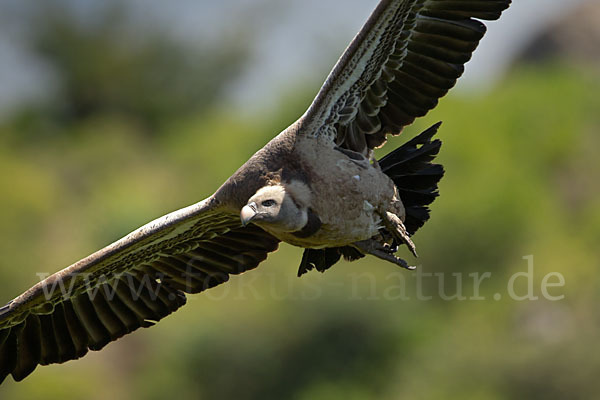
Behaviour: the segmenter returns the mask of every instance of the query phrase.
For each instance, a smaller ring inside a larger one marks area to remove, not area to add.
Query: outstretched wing
[[[502,11],[509,6],[511,0],[382,0],[367,22],[337,63],[311,106],[303,117],[301,134],[330,138],[340,147],[367,154],[368,150],[380,146],[385,142],[387,133],[396,135],[417,117],[423,116],[437,104],[439,98],[445,95],[464,71],[464,65],[470,58],[486,30],[485,25],[476,19],[494,20],[500,17]]]
[[[99,350],[112,341],[141,327],[149,327],[186,303],[185,293],[196,293],[227,281],[230,274],[238,274],[255,267],[266,258],[268,253],[277,249],[279,240],[254,225],[242,228],[238,216],[221,210],[214,199],[211,198],[155,220],[105,248],[42,281],[0,309],[0,384],[10,373],[17,382],[26,377],[39,365],[63,362],[81,357],[91,350]]]

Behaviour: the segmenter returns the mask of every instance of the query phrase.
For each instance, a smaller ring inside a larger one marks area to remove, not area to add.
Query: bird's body
[[[264,186],[281,184],[294,194],[294,198],[308,208],[320,222],[320,226],[313,234],[307,235],[296,232],[280,232],[271,229],[266,225],[261,227],[279,239],[293,245],[306,248],[321,248],[343,246],[373,237],[381,227],[381,218],[377,213],[390,209],[397,213],[403,212],[401,203],[397,195],[393,181],[374,164],[358,153],[353,154],[353,158],[327,141],[316,137],[296,135],[297,129],[294,125],[269,143],[265,149],[277,148],[277,158],[281,163],[273,163],[272,151],[261,151],[248,161],[251,165],[264,164],[264,168],[252,168],[263,172],[251,180],[257,182],[256,191]],[[245,175],[247,168],[243,167],[231,177],[232,182],[245,182],[249,179]],[[224,198],[226,202],[235,196],[217,191],[215,198]],[[248,202],[245,198],[242,204],[231,204],[230,207],[239,209]],[[255,188],[244,185],[244,190],[252,192]],[[267,161],[263,161],[264,157],[263,153],[269,154]]]
[[[442,143],[432,139],[440,124],[436,124],[378,161],[373,158],[373,150],[383,145],[388,134],[396,135],[416,118],[425,115],[455,83],[486,29],[478,19],[496,20],[511,0],[381,0],[375,11],[341,57],[307,112],[297,121],[258,151],[209,198],[153,221],[103,249],[50,276],[0,308],[0,383],[8,374],[21,381],[38,366],[79,358],[141,327],[148,327],[185,304],[186,294],[197,293],[227,281],[229,277],[257,267],[282,241],[305,248],[298,275],[313,269],[325,271],[342,258],[352,261],[370,254],[405,268],[412,268],[394,253],[404,244],[416,255],[411,237],[429,218],[429,206],[437,196],[437,185],[443,174],[442,166],[432,163]]]

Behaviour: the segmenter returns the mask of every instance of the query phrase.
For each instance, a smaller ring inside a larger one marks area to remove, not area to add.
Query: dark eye
[[[262,202],[261,205],[265,207],[270,207],[276,204],[276,202],[274,200],[270,199]]]

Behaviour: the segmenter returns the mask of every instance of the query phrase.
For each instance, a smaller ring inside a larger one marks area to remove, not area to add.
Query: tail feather
[[[299,277],[311,270],[315,269],[320,272],[324,272],[340,260],[341,257],[348,261],[353,261],[364,257],[364,255],[354,248],[349,246],[342,247],[321,249],[305,249],[304,251],[302,260],[298,272],[298,277]]]
[[[445,172],[441,165],[431,163],[440,152],[441,144],[439,139],[431,140],[442,123],[439,122],[387,155],[378,162],[384,173],[390,177],[396,186],[406,211],[406,218],[404,222],[408,232],[412,236],[428,220],[430,211],[428,207],[439,194],[438,189],[438,184]]]
[[[413,191],[427,191],[436,186],[444,172],[442,165],[432,164],[430,166],[418,171],[413,172],[415,173],[409,173],[393,175],[393,180],[397,187],[406,188],[412,188]]]
[[[379,164],[384,172],[391,174],[405,174],[409,171],[418,171],[431,164],[429,163],[438,155],[441,145],[441,140],[431,140],[441,125],[441,121],[437,123],[417,136],[379,160]]]

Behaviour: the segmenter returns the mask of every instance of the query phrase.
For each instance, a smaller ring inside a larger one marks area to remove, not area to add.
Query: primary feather
[[[315,268],[323,272],[342,257],[352,261],[370,253],[406,268],[404,261],[391,254],[397,245],[405,243],[414,251],[410,237],[429,217],[428,206],[437,194],[437,184],[444,170],[431,162],[439,150],[439,141],[432,139],[436,125],[380,161],[380,169],[372,157],[371,151],[385,142],[387,134],[396,135],[416,118],[426,114],[455,83],[485,31],[485,26],[477,19],[494,20],[509,6],[510,0],[382,0],[338,62],[310,107],[302,117],[261,149],[233,175],[208,199],[155,220],[114,243],[38,283],[0,309],[0,383],[10,374],[17,381],[26,377],[39,365],[63,362],[81,357],[141,327],[149,327],[185,304],[185,294],[197,293],[227,281],[229,276],[255,268],[276,248],[281,240],[306,248],[299,273]],[[252,223],[243,226],[239,214],[253,195],[269,185],[279,185],[293,195],[286,212],[273,214],[272,222],[286,227],[279,230],[265,218],[262,228]],[[295,217],[294,209],[302,213]]]

